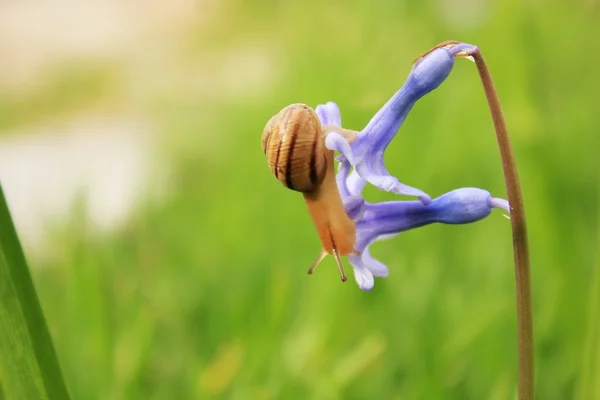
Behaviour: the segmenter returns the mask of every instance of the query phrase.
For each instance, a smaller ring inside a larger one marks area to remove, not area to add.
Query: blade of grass
[[[591,275],[589,308],[587,322],[588,324],[586,341],[584,349],[582,372],[579,382],[578,394],[577,398],[583,400],[600,398],[600,380],[597,379],[600,373],[600,275],[600,213],[597,218],[597,235],[596,239],[599,243],[596,249],[594,264],[592,268]]]
[[[0,398],[15,399],[69,399],[56,354],[22,249],[2,190],[0,185],[0,391]]]

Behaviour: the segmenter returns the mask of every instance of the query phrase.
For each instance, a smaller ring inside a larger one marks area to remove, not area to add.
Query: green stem
[[[479,49],[475,48],[467,52],[475,61],[483,85],[495,128],[501,156],[508,199],[511,209],[511,218],[515,268],[518,329],[519,369],[519,400],[532,400],[534,396],[534,363],[533,330],[530,266],[526,220],[517,168],[506,124],[496,90],[490,73],[483,57]]]

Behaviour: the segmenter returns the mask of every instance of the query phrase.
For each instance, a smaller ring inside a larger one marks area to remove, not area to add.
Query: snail
[[[285,187],[303,194],[309,213],[319,235],[322,246],[321,252],[307,273],[312,274],[314,270],[327,254],[332,254],[336,261],[342,281],[346,279],[340,257],[352,253],[358,254],[354,248],[356,237],[355,223],[346,214],[335,180],[334,151],[325,148],[324,137],[327,132],[334,131],[341,133],[351,142],[356,136],[356,132],[328,125],[322,125],[315,111],[305,104],[293,104],[286,107],[270,119],[263,131],[261,139],[262,147],[265,154],[271,171],[277,180]]]

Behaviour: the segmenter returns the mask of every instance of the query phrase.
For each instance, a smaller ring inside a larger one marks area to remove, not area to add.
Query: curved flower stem
[[[515,265],[518,330],[519,364],[519,374],[518,391],[520,400],[532,400],[534,396],[534,357],[530,267],[526,221],[516,163],[507,128],[497,93],[490,72],[478,47],[466,51],[475,61],[484,89],[493,120],[501,155],[508,199],[510,205]]]

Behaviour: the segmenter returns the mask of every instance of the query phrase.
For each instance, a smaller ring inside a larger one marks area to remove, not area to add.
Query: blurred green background
[[[600,399],[600,355],[598,226],[598,128],[600,5],[598,1],[466,1],[396,2],[320,1],[286,2],[215,0],[112,4],[118,12],[90,0],[74,8],[57,2],[51,12],[4,3],[0,25],[7,32],[0,44],[8,61],[0,69],[0,159],[0,177],[10,201],[71,394],[78,399],[516,399],[517,375],[516,309],[510,224],[498,211],[478,224],[462,226],[428,226],[372,246],[372,254],[390,267],[390,277],[377,280],[372,293],[361,292],[352,278],[341,285],[333,260],[327,259],[312,278],[305,275],[320,246],[300,195],[283,189],[270,174],[258,140],[266,121],[288,103],[339,103],[344,127],[359,130],[403,83],[415,57],[443,40],[455,39],[479,45],[487,59],[505,111],[519,167],[529,225],[533,286],[538,399]],[[505,198],[504,182],[491,119],[474,64],[459,60],[447,82],[416,105],[385,155],[388,169],[402,181],[436,196],[459,187],[479,187]],[[111,134],[112,121],[124,118],[143,133],[133,143],[151,162],[141,175],[146,189],[134,190],[132,205],[113,223],[106,223],[103,205],[124,202],[111,185],[134,168],[116,157],[131,158],[119,140],[100,147],[93,139]],[[26,158],[39,141],[43,154],[60,153],[55,175],[35,157],[29,166],[7,162]],[[52,142],[54,137],[80,137],[86,150]],[[396,198],[368,187],[365,195],[371,202]],[[99,164],[99,174],[71,176],[93,162]],[[18,16],[36,28],[19,34]],[[58,162],[76,153],[81,157],[69,165]],[[108,123],[91,130],[88,119]],[[29,240],[38,224],[42,233]],[[49,206],[67,203],[59,212]]]

